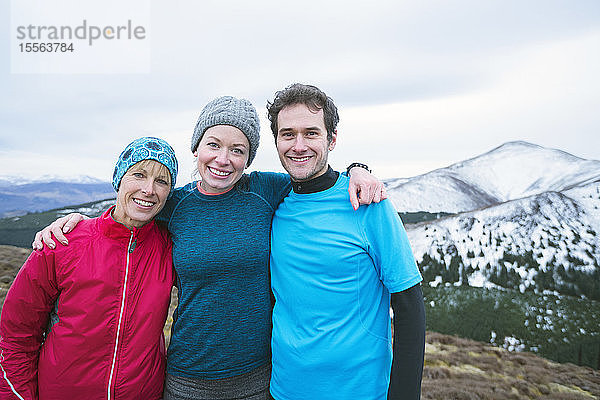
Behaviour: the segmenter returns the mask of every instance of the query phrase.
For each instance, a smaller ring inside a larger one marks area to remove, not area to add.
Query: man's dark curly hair
[[[299,104],[304,104],[311,110],[317,112],[322,109],[323,110],[325,127],[327,131],[327,138],[330,143],[339,121],[338,112],[333,100],[317,87],[298,83],[295,83],[276,93],[273,102],[267,102],[268,117],[271,124],[271,129],[276,142],[278,130],[277,123],[278,114],[285,107]]]

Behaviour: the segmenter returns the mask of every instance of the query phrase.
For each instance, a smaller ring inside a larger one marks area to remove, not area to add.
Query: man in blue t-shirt
[[[328,154],[336,145],[338,116],[337,109],[330,97],[314,86],[294,84],[276,94],[274,101],[267,106],[280,161],[291,177],[293,190],[280,205],[273,218],[271,238],[271,284],[275,299],[273,314],[271,393],[276,400],[327,399],[419,399],[424,351],[425,321],[423,299],[420,283],[422,279],[413,257],[406,233],[396,212],[388,200],[355,209],[350,207],[347,176],[333,171],[328,164]],[[394,333],[393,348],[390,325],[390,302],[394,313]]]

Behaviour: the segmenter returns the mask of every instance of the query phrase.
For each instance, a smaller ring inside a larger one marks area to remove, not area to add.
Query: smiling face
[[[201,178],[201,187],[204,192],[215,194],[225,192],[232,188],[242,176],[248,161],[250,145],[248,139],[240,129],[229,125],[217,125],[207,129],[202,137],[194,154],[197,158],[197,168]]]
[[[123,177],[120,183],[117,198],[116,206],[112,215],[114,220],[123,224],[130,229],[134,227],[138,228],[142,226],[153,219],[163,207],[167,199],[171,189],[171,177],[167,168],[162,164],[156,161],[150,160],[146,160],[137,163],[130,167]]]
[[[335,148],[337,133],[333,132],[331,141],[327,141],[327,134],[322,110],[314,111],[303,104],[296,104],[283,108],[279,113],[277,119],[277,133],[276,144],[279,157],[282,164],[293,180],[299,182],[306,181],[324,174],[328,167],[328,153]]]

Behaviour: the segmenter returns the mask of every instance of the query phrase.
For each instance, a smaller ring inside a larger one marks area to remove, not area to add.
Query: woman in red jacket
[[[116,203],[100,217],[84,221],[69,237],[70,246],[33,252],[22,267],[8,293],[2,309],[0,324],[0,399],[161,399],[165,369],[165,349],[162,331],[170,300],[170,291],[174,281],[171,252],[171,242],[166,232],[154,224],[153,218],[162,209],[174,186],[177,172],[177,161],[173,149],[162,139],[148,137],[135,140],[120,154],[113,177],[113,185],[118,192]],[[48,325],[53,306],[57,317]]]

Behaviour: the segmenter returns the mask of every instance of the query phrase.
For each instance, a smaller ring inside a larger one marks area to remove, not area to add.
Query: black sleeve
[[[393,360],[390,383],[388,394],[388,400],[403,400],[420,399],[421,385],[424,361],[425,339],[425,314],[422,287],[418,284],[408,289],[391,295],[391,303],[394,315],[393,322],[394,331],[393,338]]]

